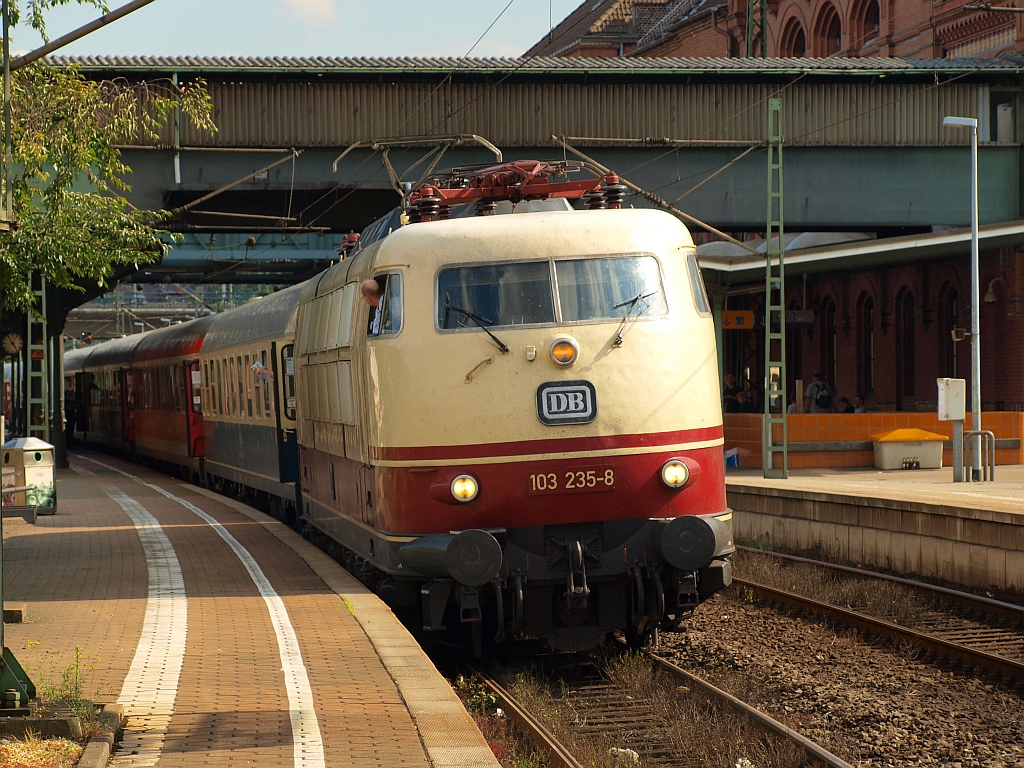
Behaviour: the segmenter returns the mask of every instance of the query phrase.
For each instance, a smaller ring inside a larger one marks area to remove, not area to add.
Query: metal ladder
[[[34,307],[27,314],[27,411],[27,436],[35,437],[50,443],[49,362],[46,311],[47,306],[45,281],[38,272],[33,272],[29,278],[33,294],[36,300]]]
[[[786,353],[785,292],[783,202],[781,99],[773,98],[768,101],[768,176],[767,199],[767,247],[765,295],[765,376],[763,466],[765,478],[788,478],[787,388]],[[780,425],[782,444],[776,444],[774,439],[775,425]],[[774,455],[781,455],[781,467],[774,467]]]

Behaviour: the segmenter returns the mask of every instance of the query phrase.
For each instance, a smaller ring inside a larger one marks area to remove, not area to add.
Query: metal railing
[[[995,451],[995,437],[992,431],[984,430],[976,431],[972,430],[963,432],[963,464],[965,471],[965,478],[971,481],[979,480],[984,481],[994,481]],[[972,453],[975,443],[974,437],[980,437],[981,478],[974,478],[972,467],[974,463]]]

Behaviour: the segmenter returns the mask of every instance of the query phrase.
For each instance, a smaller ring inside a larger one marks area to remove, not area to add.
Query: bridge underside
[[[399,203],[379,159],[368,150],[351,153],[333,174],[330,165],[341,150],[311,150],[268,172],[265,180],[242,184],[176,216],[169,227],[183,236],[160,265],[149,266],[132,278],[137,281],[232,282],[298,282],[324,268],[335,258],[342,233],[360,230]],[[866,147],[848,148],[793,147],[785,150],[786,228],[789,232],[815,230],[866,231],[888,236],[928,231],[937,226],[962,226],[968,222],[969,160],[966,150],[951,147],[923,148]],[[180,183],[175,183],[174,151],[130,149],[123,156],[132,169],[130,202],[146,209],[176,209],[271,163],[278,155],[264,151],[181,150],[179,157]],[[744,147],[642,148],[591,147],[586,150],[593,158],[668,201],[683,195],[740,154]],[[678,207],[715,227],[730,232],[763,232],[766,201],[765,154],[755,151],[680,200]],[[1018,147],[982,147],[979,162],[981,224],[1020,219],[1020,156]],[[478,149],[450,149],[439,168],[490,162],[494,156]],[[404,180],[417,181],[423,168],[408,170],[423,154],[424,149],[395,152],[390,159]],[[552,147],[518,147],[504,150],[504,159],[560,157]],[[648,208],[652,204],[635,194],[626,204]]]
[[[794,147],[785,149],[786,226],[789,231],[822,230],[856,230],[890,232],[968,223],[969,152],[957,147]],[[187,232],[289,232],[299,229],[340,233],[360,229],[393,207],[398,199],[378,158],[369,150],[353,151],[332,174],[331,163],[342,149],[313,149],[268,172],[265,180],[241,184],[177,217],[174,227]],[[178,207],[234,181],[273,161],[279,156],[265,151],[192,150],[179,152],[180,183],[175,183],[173,150],[126,150],[123,157],[133,169],[131,203],[149,209]],[[642,187],[670,200],[682,195],[744,151],[741,147],[635,148],[595,147],[585,149],[590,156]],[[756,150],[682,200],[678,207],[716,227],[731,231],[762,231],[766,205],[766,162],[764,152]],[[982,224],[1020,219],[1020,164],[1018,146],[982,147],[979,154],[980,214]],[[459,148],[448,151],[438,168],[492,162],[494,156],[480,149]],[[422,168],[407,171],[426,151],[420,148],[394,152],[390,158],[404,181],[418,181]],[[504,160],[562,158],[562,151],[551,146],[503,148]],[[651,205],[636,195],[627,202],[639,207]]]

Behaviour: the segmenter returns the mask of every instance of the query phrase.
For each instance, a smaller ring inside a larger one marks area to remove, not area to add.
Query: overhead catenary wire
[[[643,189],[622,176],[618,174],[619,182],[639,193],[646,199],[658,206],[740,247],[754,255],[761,257],[763,255],[746,244],[666,202],[661,198]],[[558,136],[552,135],[552,139],[559,144],[566,150],[579,157],[586,162],[590,163],[603,173],[608,174],[612,172],[607,168],[569,144]]]

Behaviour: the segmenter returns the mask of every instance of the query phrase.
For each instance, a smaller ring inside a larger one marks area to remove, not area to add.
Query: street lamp
[[[976,433],[981,431],[980,351],[979,255],[978,224],[978,171],[977,167],[978,147],[978,121],[974,118],[948,116],[943,119],[943,127],[959,127],[971,129],[971,318],[971,355],[972,365],[971,395],[972,429]],[[978,433],[972,440],[972,480],[981,480],[981,437]]]

